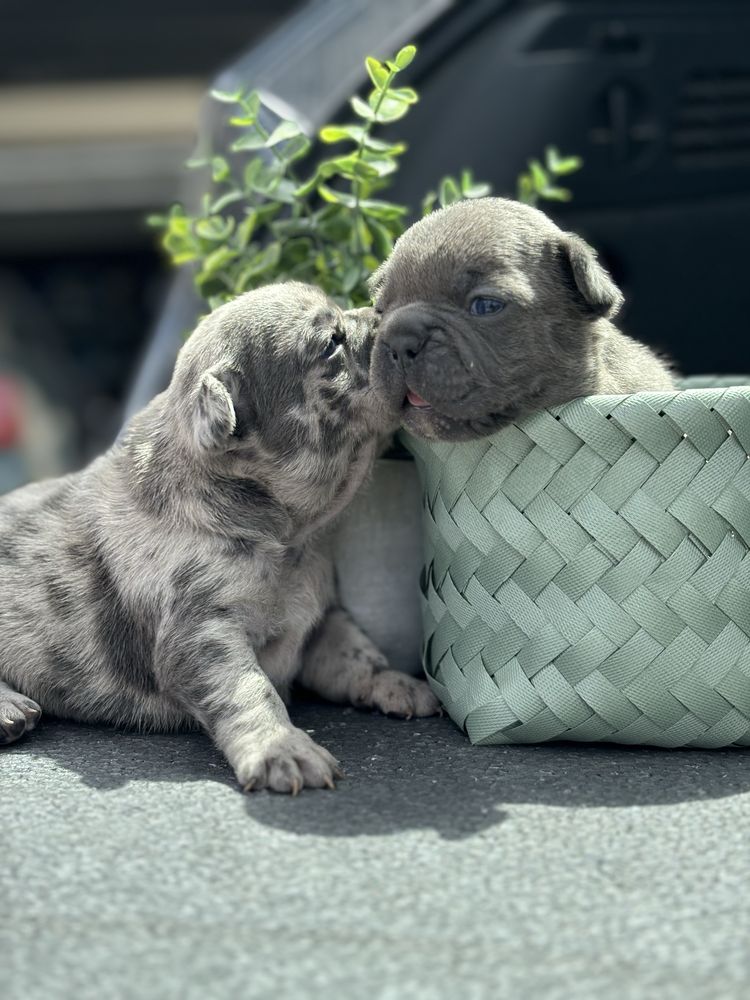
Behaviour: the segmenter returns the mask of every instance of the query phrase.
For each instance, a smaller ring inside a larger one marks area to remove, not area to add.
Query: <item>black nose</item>
[[[425,317],[418,317],[413,315],[401,317],[395,316],[382,332],[382,340],[392,359],[406,369],[425,347],[434,329],[434,325]]]

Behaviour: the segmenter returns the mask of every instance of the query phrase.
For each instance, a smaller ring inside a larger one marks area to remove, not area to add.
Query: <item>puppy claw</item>
[[[336,786],[334,780],[330,776],[326,775],[323,780],[325,787],[331,790],[335,790]]]
[[[31,699],[15,691],[0,681],[0,745],[6,745],[14,742],[35,728],[41,717],[42,712],[40,706]]]
[[[281,732],[277,731],[250,752],[236,767],[238,781],[245,791],[253,791],[263,788],[280,793],[291,794],[294,798],[306,787],[316,788],[333,787],[339,766],[330,753],[318,745],[302,730],[287,726]]]
[[[386,715],[392,715],[406,720],[440,714],[439,702],[425,681],[413,677],[393,670],[386,670],[374,675],[371,689],[365,697],[361,697],[362,704],[379,710]]]

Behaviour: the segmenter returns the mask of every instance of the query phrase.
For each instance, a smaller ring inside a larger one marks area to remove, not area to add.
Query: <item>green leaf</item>
[[[407,45],[400,49],[395,58],[394,62],[399,71],[408,67],[415,57],[417,50],[416,46],[412,45]]]
[[[246,291],[252,280],[266,273],[278,264],[281,254],[281,244],[274,241],[258,254],[250,260],[249,264],[238,275],[236,286],[238,291]]]
[[[295,273],[300,276],[312,269],[312,259],[314,255],[310,238],[287,237],[280,243],[281,249],[280,266],[284,269],[295,269]],[[304,269],[301,265],[305,265]]]
[[[270,148],[280,143],[298,136],[302,134],[301,130],[297,124],[291,121],[282,121],[273,131],[269,136],[265,143],[266,147]]]
[[[363,142],[363,148],[370,151],[394,157],[401,155],[408,147],[406,143],[391,143],[366,135]]]
[[[472,171],[466,169],[462,171],[460,184],[461,188],[462,196],[467,199],[484,197],[491,194],[492,188],[490,184],[486,183],[475,183]]]
[[[245,96],[240,98],[239,102],[247,117],[253,120],[257,119],[258,114],[261,106],[261,102],[259,94],[255,91],[252,91]]]
[[[326,256],[332,259],[340,254],[339,248],[347,239],[351,229],[351,214],[349,208],[339,203],[327,203],[313,214],[314,225],[322,243],[326,245]]]
[[[530,175],[526,173],[521,173],[518,178],[517,197],[520,202],[533,205],[537,200],[537,196],[534,187],[533,181]]]
[[[296,199],[295,197],[296,185],[294,181],[286,177],[282,177],[275,185],[272,190],[274,197],[285,204],[293,205]]]
[[[210,160],[204,157],[196,156],[197,157],[192,157],[185,161],[185,166],[190,169],[200,169],[209,166]]]
[[[529,166],[532,182],[536,190],[540,192],[549,185],[550,179],[547,172],[538,160],[529,160]]]
[[[408,212],[407,207],[379,200],[363,199],[360,203],[360,207],[363,213],[381,221],[395,220],[400,218]]]
[[[370,216],[368,220],[368,227],[372,235],[372,245],[374,250],[377,255],[376,266],[387,258],[393,250],[394,240],[388,228]]]
[[[228,92],[217,89],[212,89],[210,92],[210,96],[215,100],[223,103],[236,104],[240,102],[243,93],[241,89],[233,92]]]
[[[185,237],[190,235],[190,219],[183,214],[176,214],[172,213],[167,220],[167,235]]]
[[[213,181],[218,183],[227,179],[230,175],[230,169],[228,161],[224,157],[218,156],[214,156],[211,161],[212,177]]]
[[[245,195],[240,189],[232,189],[221,196],[211,203],[209,207],[210,214],[214,215],[219,213],[229,205],[244,199]]]
[[[267,137],[265,131],[256,129],[241,136],[232,143],[230,147],[231,150],[237,152],[249,150],[256,150],[265,147]]]
[[[438,193],[435,191],[429,191],[424,197],[421,204],[422,216],[423,217],[430,214],[434,209],[438,199]]]
[[[545,150],[545,156],[547,169],[553,174],[557,176],[561,176],[578,171],[583,165],[583,161],[580,156],[561,157],[558,151],[555,147],[551,146]]]
[[[389,159],[367,157],[367,158],[361,161],[369,170],[368,176],[386,177],[398,169],[398,163],[393,160]]]
[[[461,191],[454,178],[447,176],[440,181],[439,190],[439,200],[442,207],[447,206],[461,200]]]
[[[171,229],[162,237],[162,246],[170,255],[173,259],[177,256],[190,252],[190,253],[197,252],[196,242],[190,233],[177,231]]]
[[[356,198],[352,195],[339,191],[333,189],[324,184],[319,184],[317,190],[323,200],[331,204],[343,205],[352,208],[356,205]]]
[[[413,88],[407,87],[402,88],[390,88],[388,92],[388,96],[408,104],[415,104],[419,100],[417,92]]]
[[[289,164],[307,155],[312,147],[310,140],[303,133],[297,136],[285,141],[282,147],[276,150],[276,153],[285,163]]]
[[[358,116],[368,121],[372,121],[376,119],[373,111],[369,104],[364,101],[358,96],[355,96],[350,99],[351,107]]]
[[[206,300],[210,301],[212,297],[217,295],[226,296],[231,296],[233,289],[233,282],[231,277],[227,273],[223,272],[205,273],[204,271],[200,271],[194,275],[194,283],[199,292]]]
[[[269,197],[278,186],[281,179],[281,173],[276,165],[272,163],[267,163],[260,161],[260,167],[254,173],[251,186],[252,190]]]
[[[387,86],[391,75],[386,67],[378,60],[371,56],[367,56],[365,63],[369,76],[376,88],[383,89]]]
[[[354,154],[344,157],[340,157],[327,162],[328,172],[329,176],[332,176],[334,172],[349,179],[366,179],[379,176],[377,168],[360,157]]]
[[[282,241],[287,240],[293,237],[304,235],[308,236],[312,234],[313,230],[310,218],[290,218],[286,217],[278,220],[273,223],[273,229],[274,235]]]
[[[268,224],[279,214],[283,206],[279,202],[273,201],[269,201],[255,209],[258,228]]]
[[[330,144],[349,139],[355,142],[360,142],[366,131],[360,126],[348,125],[349,126],[329,125],[322,128],[318,134],[321,141]]]
[[[337,157],[322,161],[318,166],[317,173],[319,179],[324,179],[332,177],[339,173],[336,164]]]
[[[257,223],[257,212],[253,210],[249,210],[245,218],[238,224],[236,232],[236,242],[240,249],[244,251],[248,247]]]
[[[572,198],[572,193],[570,190],[563,188],[554,186],[550,186],[539,192],[539,193],[543,199],[564,202],[570,201]]]
[[[380,124],[384,124],[399,120],[408,113],[410,105],[406,102],[397,98],[393,98],[389,91],[379,101],[371,102],[377,105],[377,112],[372,106],[370,109],[371,119]]]
[[[294,189],[294,195],[297,200],[302,199],[308,196],[317,186],[319,179],[318,172]]]
[[[195,234],[201,238],[211,241],[224,241],[228,239],[235,227],[235,221],[232,217],[226,218],[217,215],[211,217],[197,220],[194,227]]]
[[[263,167],[263,160],[259,157],[254,157],[246,164],[243,174],[244,185],[247,190],[254,190],[255,179]]]
[[[367,224],[361,216],[358,216],[356,220],[356,229],[357,239],[360,247],[366,251],[370,249],[373,243],[373,236]]]
[[[358,285],[363,275],[363,271],[360,263],[350,263],[341,276],[340,283],[341,290],[344,294],[348,294],[352,292],[354,288]]]
[[[463,192],[465,198],[469,199],[482,198],[492,195],[492,185],[488,183],[480,183],[474,185]]]
[[[238,252],[223,245],[206,256],[203,262],[203,266],[201,272],[197,277],[203,280],[214,275],[232,261],[237,258]]]

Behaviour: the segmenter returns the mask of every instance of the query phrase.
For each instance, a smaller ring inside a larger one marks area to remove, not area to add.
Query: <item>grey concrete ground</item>
[[[1,847],[0,888],[0,997],[20,998],[381,998],[745,998],[750,974],[750,752],[670,751],[568,745],[473,749],[446,718],[408,723],[305,703],[294,710],[295,720],[343,760],[349,777],[337,792],[305,792],[298,798],[239,795],[223,760],[202,735],[143,736],[47,721],[29,740],[0,754]]]

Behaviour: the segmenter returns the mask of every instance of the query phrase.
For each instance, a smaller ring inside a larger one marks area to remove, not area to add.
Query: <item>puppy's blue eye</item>
[[[482,316],[496,313],[505,308],[505,303],[501,300],[490,297],[480,296],[473,299],[470,304],[470,311],[472,315]]]
[[[328,343],[321,353],[320,355],[321,359],[326,360],[330,359],[337,351],[341,345],[346,341],[346,334],[338,331],[332,335]]]

